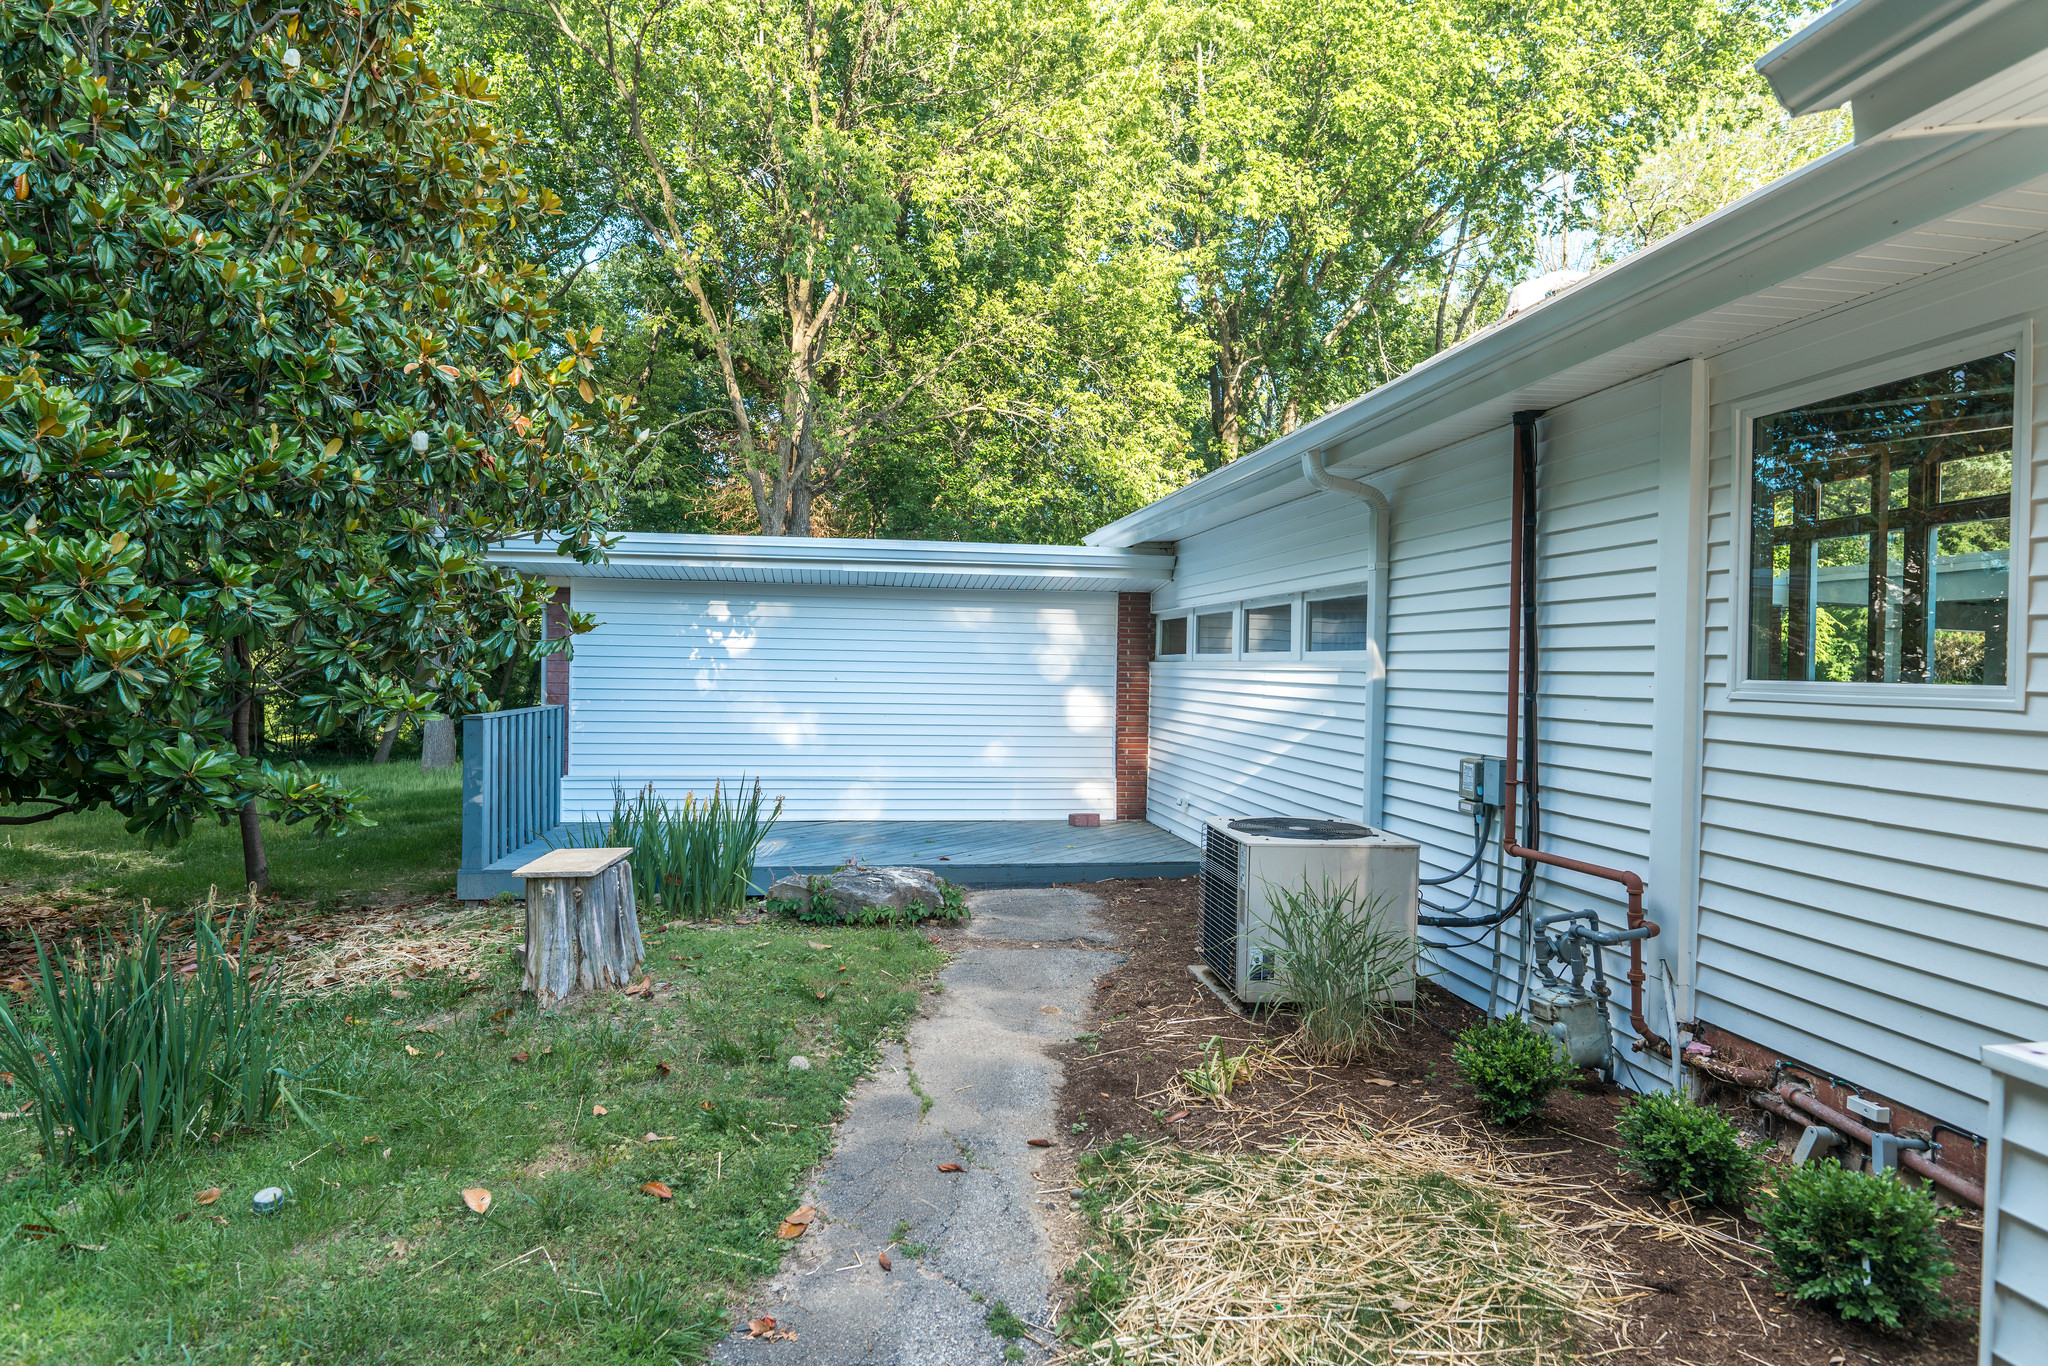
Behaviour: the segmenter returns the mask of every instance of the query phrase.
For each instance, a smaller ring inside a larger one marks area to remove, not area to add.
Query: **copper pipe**
[[[1535,424],[1541,413],[1519,410],[1514,416],[1516,458],[1511,515],[1510,596],[1507,744],[1502,843],[1504,855],[1573,871],[1621,884],[1628,893],[1627,929],[1648,928],[1654,938],[1660,927],[1646,918],[1643,905],[1644,881],[1635,873],[1542,852],[1533,846],[1538,834],[1531,824],[1528,847],[1516,840],[1515,827],[1518,791],[1524,780],[1519,744],[1522,706],[1530,708],[1528,741],[1533,750],[1539,677],[1534,609]],[[1669,1055],[1669,1043],[1648,1026],[1644,1013],[1643,939],[1630,941],[1630,1024],[1638,1036],[1636,1050]],[[1524,617],[1527,621],[1527,641],[1523,640]]]
[[[1873,1143],[1874,1133],[1855,1118],[1822,1102],[1816,1097],[1788,1082],[1776,1088],[1775,1096],[1869,1148]],[[1965,1177],[1944,1168],[1921,1152],[1908,1149],[1899,1153],[1899,1164],[1949,1191],[1953,1195],[1981,1209],[1984,1205],[1985,1193],[1981,1186]]]

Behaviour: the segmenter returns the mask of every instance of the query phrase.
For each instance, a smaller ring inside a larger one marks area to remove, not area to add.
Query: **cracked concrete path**
[[[889,1044],[877,1070],[853,1090],[834,1150],[804,1198],[819,1211],[810,1231],[752,1303],[748,1316],[769,1314],[798,1341],[772,1343],[731,1334],[713,1354],[720,1362],[880,1366],[974,1366],[1004,1362],[1007,1343],[986,1327],[990,1306],[1003,1302],[1034,1329],[1016,1344],[1027,1362],[1046,1356],[1054,1266],[1053,1218],[1064,1217],[1070,1162],[1062,1149],[1029,1148],[1030,1138],[1066,1139],[1053,1131],[1061,1069],[1045,1050],[1084,1031],[1093,980],[1122,960],[1092,915],[1097,898],[1072,888],[990,890],[969,895],[973,916],[963,930],[946,932],[956,955],[939,976],[944,988],[907,1031],[907,1048]],[[876,1255],[887,1249],[894,1265],[883,1272]],[[940,1163],[963,1165],[960,1174],[939,1173]]]

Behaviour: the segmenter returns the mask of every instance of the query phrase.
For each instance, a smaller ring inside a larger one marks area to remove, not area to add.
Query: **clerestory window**
[[[2015,355],[2008,351],[1758,418],[1753,429],[1748,677],[1755,680],[2003,686],[2008,678]]]

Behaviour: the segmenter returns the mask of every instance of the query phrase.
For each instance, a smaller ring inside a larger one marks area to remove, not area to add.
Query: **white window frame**
[[[1238,605],[1235,623],[1235,641],[1239,658],[1247,662],[1272,663],[1299,661],[1302,657],[1304,609],[1302,603],[1303,594],[1298,592],[1270,595],[1245,599]],[[1249,613],[1254,610],[1274,606],[1287,606],[1289,610],[1289,647],[1283,651],[1253,651],[1248,648]]]
[[[1155,660],[1182,660],[1192,658],[1194,654],[1194,636],[1193,613],[1177,609],[1168,612],[1157,614],[1155,620],[1155,635],[1153,643],[1153,656]],[[1164,627],[1168,621],[1179,619],[1187,624],[1185,647],[1180,653],[1166,653],[1162,648]]]
[[[1182,657],[1192,662],[1221,662],[1240,659],[1241,629],[1241,603],[1226,601],[1188,608],[1190,625],[1189,653]],[[1230,617],[1229,647],[1226,651],[1206,652],[1199,648],[1199,617],[1225,615]]]
[[[1369,584],[1361,582],[1310,590],[1303,593],[1298,636],[1300,659],[1311,662],[1329,661],[1335,663],[1368,659],[1373,652],[1372,641],[1373,614],[1378,605],[1372,601],[1372,592]],[[1312,650],[1309,644],[1309,604],[1316,602],[1349,597],[1364,597],[1367,601],[1367,645],[1355,650]]]
[[[1857,367],[1740,399],[1729,406],[1733,440],[1732,625],[1729,702],[1767,706],[1785,703],[1965,710],[2021,710],[2025,705],[2029,572],[2034,359],[2032,320],[2025,319],[1867,362]],[[1845,683],[1808,680],[1758,680],[1750,678],[1750,593],[1754,424],[1758,418],[2008,350],[2015,352],[2011,542],[2007,603],[2010,617],[2006,682],[2001,686],[1929,683]]]

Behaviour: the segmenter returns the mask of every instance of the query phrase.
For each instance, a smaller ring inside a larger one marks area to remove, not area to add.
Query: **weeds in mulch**
[[[1464,1362],[1559,1363],[1596,1334],[1614,1330],[1625,1288],[1620,1270],[1592,1252],[1553,1210],[1554,1188],[1516,1169],[1504,1150],[1417,1125],[1374,1133],[1333,1125],[1287,1145],[1230,1152],[1192,1152],[1168,1146],[1112,1145],[1083,1164],[1090,1214],[1109,1246],[1084,1260],[1074,1277],[1083,1287],[1064,1328],[1085,1360],[1201,1366],[1247,1366],[1275,1362],[1364,1362],[1427,1356]]]

